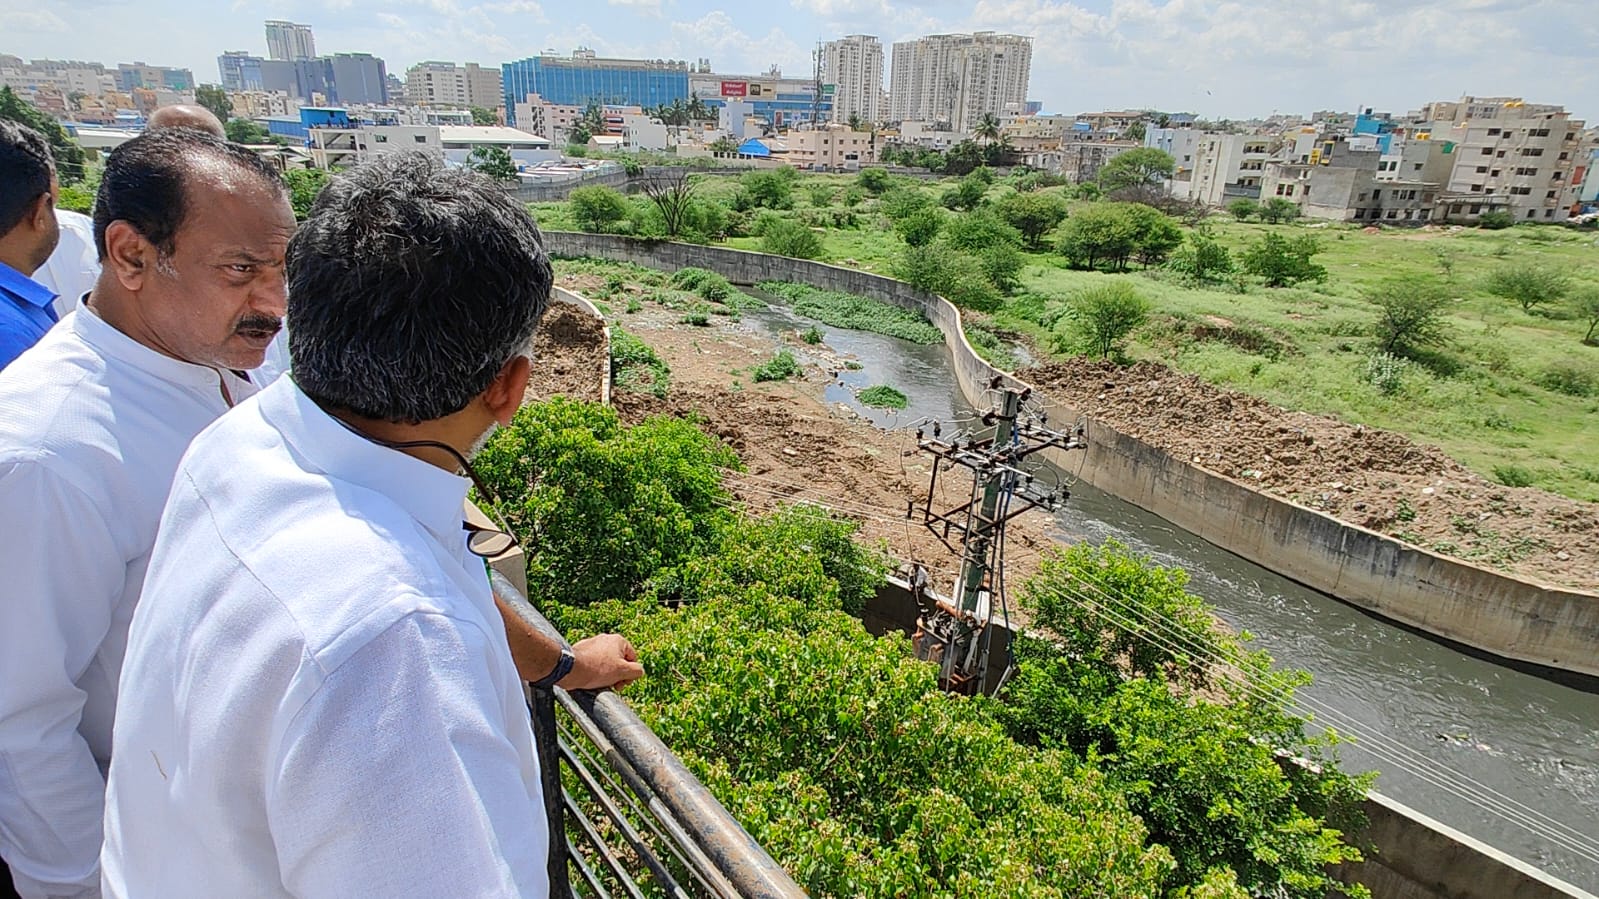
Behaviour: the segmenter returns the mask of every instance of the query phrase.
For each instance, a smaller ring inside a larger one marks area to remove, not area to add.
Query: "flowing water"
[[[1055,517],[1060,538],[1071,541],[1115,539],[1191,575],[1190,589],[1205,598],[1231,627],[1249,632],[1280,664],[1309,670],[1315,681],[1301,691],[1302,704],[1316,711],[1315,718],[1359,739],[1340,748],[1347,770],[1378,770],[1377,790],[1423,813],[1588,890],[1599,891],[1599,696],[1478,658],[1373,617],[1222,550],[1142,510],[1083,484]],[[906,427],[926,417],[950,423],[971,422],[975,414],[956,385],[947,348],[821,325],[827,347],[860,363],[861,369],[841,371],[825,395],[885,427]],[[809,327],[813,322],[775,306],[743,313],[752,328],[777,334]],[[909,408],[892,413],[865,407],[854,398],[858,389],[888,383],[907,395]]]

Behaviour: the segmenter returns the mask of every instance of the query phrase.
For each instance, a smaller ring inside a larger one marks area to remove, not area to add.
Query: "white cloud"
[[[639,14],[653,18],[658,18],[662,15],[661,0],[606,0],[608,5],[629,8],[635,11]]]
[[[49,10],[0,10],[0,33],[54,32],[59,33],[68,31],[68,25],[60,16]]]

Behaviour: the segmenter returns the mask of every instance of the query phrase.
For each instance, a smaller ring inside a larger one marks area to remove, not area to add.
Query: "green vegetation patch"
[[[802,369],[794,355],[791,351],[785,349],[776,354],[772,359],[754,368],[752,372],[752,377],[755,382],[782,381],[792,377],[799,377],[802,373]]]
[[[919,314],[872,299],[842,292],[822,290],[809,285],[792,282],[768,281],[757,285],[761,290],[786,299],[796,313],[836,327],[882,334],[926,345],[940,343],[943,338],[942,332]]]
[[[906,395],[894,387],[887,385],[875,385],[859,392],[857,397],[862,404],[874,407],[896,409],[905,409],[909,403]]]
[[[619,326],[613,326],[611,337],[611,359],[613,383],[620,388],[634,392],[653,394],[658,397],[665,397],[669,388],[670,370],[664,361],[644,342]]]

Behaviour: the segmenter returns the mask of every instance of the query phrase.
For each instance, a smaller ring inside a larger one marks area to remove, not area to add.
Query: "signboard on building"
[[[748,95],[748,83],[741,81],[722,81],[720,84],[720,93],[722,97],[744,97]]]
[[[836,84],[823,84],[821,87],[822,95],[825,97],[833,96],[836,92]]]

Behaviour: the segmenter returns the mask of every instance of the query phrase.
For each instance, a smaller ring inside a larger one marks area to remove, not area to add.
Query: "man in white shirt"
[[[110,759],[112,722],[128,623],[142,584],[159,517],[178,460],[194,435],[254,389],[234,371],[253,368],[278,327],[285,308],[284,255],[295,223],[281,180],[251,152],[193,132],[167,131],[135,138],[108,157],[97,201],[96,241],[104,266],[89,304],[70,315],[0,375],[0,571],[0,851],[23,898],[98,896],[104,770]]]
[[[140,897],[546,896],[547,840],[537,757],[520,683],[480,558],[472,554],[461,508],[471,482],[457,473],[495,425],[510,422],[529,379],[531,336],[548,300],[553,276],[536,227],[521,206],[486,178],[415,153],[385,157],[334,180],[292,242],[289,254],[292,371],[198,436],[176,474],[128,647],[108,787],[103,865],[105,895]]]

